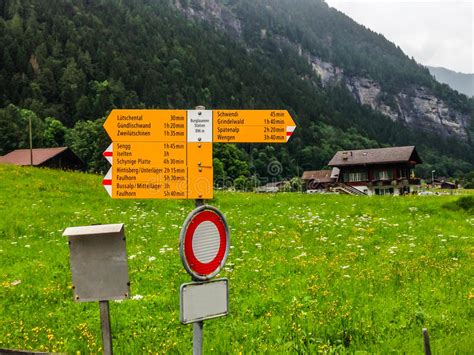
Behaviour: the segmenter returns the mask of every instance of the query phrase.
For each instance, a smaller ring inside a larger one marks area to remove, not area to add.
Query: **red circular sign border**
[[[218,271],[219,268],[226,255],[227,247],[227,236],[225,223],[219,215],[213,211],[208,209],[206,209],[196,214],[188,225],[188,227],[185,233],[184,242],[184,253],[186,261],[191,271],[203,277],[207,277]],[[194,237],[194,233],[198,226],[205,221],[210,221],[217,227],[219,234],[219,241],[220,239],[219,249],[214,259],[207,263],[201,263],[196,257],[192,248],[192,241]]]

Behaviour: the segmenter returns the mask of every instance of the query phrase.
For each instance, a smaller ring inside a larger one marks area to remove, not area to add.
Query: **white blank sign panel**
[[[183,284],[180,289],[180,321],[184,324],[191,323],[203,320],[224,316],[228,314],[228,279],[219,279],[217,280],[203,283],[199,282]]]

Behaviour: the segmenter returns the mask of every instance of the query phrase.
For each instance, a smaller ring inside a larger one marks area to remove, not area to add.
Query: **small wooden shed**
[[[86,167],[85,163],[68,147],[59,147],[55,148],[36,148],[32,150],[32,156],[30,149],[18,149],[0,157],[0,164],[11,164],[23,166],[28,166],[30,165],[38,167],[46,167],[55,169],[76,170],[84,171]],[[33,159],[31,161],[31,155]]]

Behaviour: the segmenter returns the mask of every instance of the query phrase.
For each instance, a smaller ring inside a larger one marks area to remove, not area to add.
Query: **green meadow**
[[[204,322],[204,352],[227,353],[395,353],[419,354],[423,352],[421,330],[425,327],[429,329],[432,349],[437,354],[468,354],[474,349],[474,216],[471,198],[455,196],[358,197],[338,195],[266,194],[216,192],[214,201],[209,201],[226,215],[231,231],[231,251],[225,268],[219,276],[230,279],[230,316]],[[75,303],[72,296],[68,243],[62,233],[66,227],[104,223],[125,223],[132,298],[110,304],[114,351],[118,354],[167,353],[190,353],[192,346],[192,326],[179,323],[179,286],[191,280],[181,264],[178,248],[179,231],[186,216],[194,207],[193,201],[177,200],[112,200],[101,186],[102,176],[0,165],[0,348],[72,353],[99,353],[101,349],[98,303]]]

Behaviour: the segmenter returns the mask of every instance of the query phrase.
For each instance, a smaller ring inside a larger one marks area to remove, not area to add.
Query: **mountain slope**
[[[230,2],[207,0],[193,5],[183,6],[184,1],[176,1],[177,7],[183,10],[188,16],[212,21],[225,28],[232,34],[237,34],[249,47],[290,46],[311,65],[325,84],[336,82],[346,86],[360,104],[366,104],[395,121],[400,121],[413,128],[466,141],[470,139],[469,127],[471,106],[466,98],[459,95],[453,95],[435,81],[427,70],[408,57],[398,48],[383,37],[359,25],[343,14],[329,7],[323,1],[303,0],[296,3],[289,0],[271,0],[255,2],[247,1]]]
[[[430,72],[439,82],[444,83],[448,85],[453,89],[468,96],[474,97],[474,74],[461,73],[454,71],[441,67],[435,67],[427,66]]]
[[[10,0],[0,4],[0,42],[5,43],[0,58],[0,108],[0,145],[0,149],[13,149],[17,141],[13,137],[24,137],[21,120],[26,108],[38,116],[38,125],[50,115],[65,124],[67,142],[80,147],[82,136],[100,124],[86,126],[81,120],[94,120],[104,116],[114,107],[132,108],[136,107],[189,108],[202,104],[209,108],[277,108],[290,110],[299,127],[289,144],[276,146],[246,145],[237,148],[216,146],[215,153],[218,177],[236,179],[239,175],[278,178],[300,175],[302,169],[314,169],[325,166],[336,150],[379,146],[416,144],[424,162],[419,171],[426,175],[433,167],[446,176],[472,170],[474,161],[471,139],[472,101],[437,83],[426,70],[405,56],[399,48],[318,1],[254,1],[240,0],[164,1],[136,0],[132,2],[72,0],[55,0],[47,3],[37,0]],[[417,116],[417,106],[411,105],[417,96],[410,96],[414,91],[443,101],[448,119],[437,125],[425,125]],[[367,79],[381,88],[370,102],[348,88],[349,83],[361,83]],[[396,107],[397,103],[406,112],[415,112],[412,124],[386,114],[381,107]],[[276,159],[281,162],[283,169],[275,177],[267,171],[267,163]],[[320,67],[328,67],[342,78],[326,81]],[[99,159],[105,140],[95,152],[83,157],[87,160]],[[37,144],[50,142],[38,133]],[[406,101],[397,99],[398,95],[406,95]],[[103,168],[91,163],[96,171]],[[459,116],[462,124],[455,123]]]

